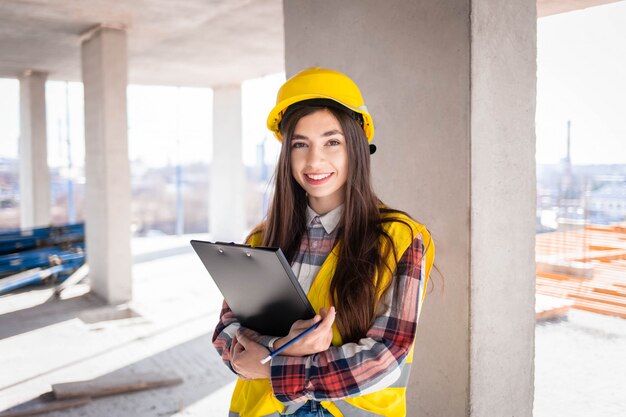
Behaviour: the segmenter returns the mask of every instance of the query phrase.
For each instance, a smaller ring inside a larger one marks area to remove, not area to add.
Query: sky
[[[626,163],[626,1],[538,19],[538,70],[536,126],[538,163],[557,163],[566,153],[567,121],[571,120],[572,162],[578,164]],[[128,91],[129,158],[149,166],[159,166],[178,163],[211,162],[212,112],[212,89],[130,85]],[[82,96],[82,84],[51,81],[46,86],[49,153],[50,166],[66,166],[68,161],[67,140],[67,125],[69,129],[74,166],[84,159]],[[245,165],[254,165],[257,157],[257,144],[266,142],[266,162],[275,160],[279,146],[265,127],[265,119],[274,103],[277,91],[285,78],[283,73],[246,81],[242,84],[243,158]],[[18,151],[19,119],[19,85],[16,80],[0,79],[0,157],[16,157]],[[71,117],[68,121],[65,113],[69,105]]]
[[[536,128],[537,136],[537,163],[556,163],[566,154],[567,121],[571,119],[571,156],[573,164],[626,163],[626,1],[615,3],[542,18],[538,20],[538,74]]]
[[[180,163],[187,164],[197,162],[210,163],[212,154],[212,133],[213,91],[208,88],[130,85],[127,89],[129,146],[129,158],[151,168]],[[68,164],[67,130],[68,126],[72,152],[71,157],[74,166],[79,165],[84,158],[83,92],[81,84],[76,82],[48,81],[46,85],[46,108],[48,143],[48,161],[51,166],[64,167]],[[270,163],[275,160],[280,146],[265,126],[265,119],[275,102],[276,92],[285,79],[284,72],[246,81],[242,85],[242,109],[243,119],[242,134],[244,164],[252,166],[257,162],[257,144],[266,142],[266,162]],[[16,80],[0,79],[0,157],[17,157],[19,129],[19,84]],[[68,121],[66,108],[71,116]]]

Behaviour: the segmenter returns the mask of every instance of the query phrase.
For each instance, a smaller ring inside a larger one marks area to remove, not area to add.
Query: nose
[[[320,163],[324,162],[325,158],[325,156],[323,152],[323,147],[321,146],[311,146],[308,153],[307,158],[307,162],[309,166],[313,167],[320,164]]]

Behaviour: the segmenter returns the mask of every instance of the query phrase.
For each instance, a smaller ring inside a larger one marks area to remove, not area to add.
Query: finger
[[[256,331],[242,326],[237,330],[238,334],[242,334],[246,335],[249,339],[253,339],[254,337],[261,336],[259,335],[261,334]]]
[[[234,336],[233,337],[231,340],[230,353],[231,357],[233,356],[235,349],[236,344],[237,346],[237,338],[238,337]]]
[[[301,327],[305,327],[307,328],[322,320],[323,318],[324,317],[320,314],[317,314],[311,319],[303,321],[303,326]]]
[[[233,361],[237,362],[239,359],[241,354],[244,350],[244,349],[241,344],[238,343],[234,346],[233,351],[233,352],[231,356],[231,361]]]
[[[331,329],[336,317],[335,309],[334,307],[330,307],[327,314],[326,314],[321,323],[318,329],[321,329],[323,331]]]
[[[240,353],[244,351],[245,350],[245,346],[238,340],[237,345],[236,343],[235,349],[236,353]]]
[[[318,314],[311,319],[305,320],[299,320],[295,322],[292,326],[291,331],[294,331],[298,333],[309,328],[318,322],[322,320],[322,317]]]
[[[238,354],[245,350],[240,341],[241,340],[241,336],[234,335],[232,339],[231,344],[231,357],[235,357]]]
[[[240,379],[247,379],[247,378],[241,369],[231,362],[231,365],[234,371],[236,372]]]
[[[244,348],[241,350],[246,349],[250,342],[250,340],[246,335],[242,333],[238,333],[238,343]]]
[[[331,306],[327,308],[321,308],[320,310],[320,314],[322,318],[322,319],[329,315],[330,314],[335,314],[336,310],[334,306]]]

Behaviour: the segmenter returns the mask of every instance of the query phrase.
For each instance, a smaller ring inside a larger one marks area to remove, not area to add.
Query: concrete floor
[[[560,320],[539,322],[536,327],[535,386],[534,417],[626,417],[626,320],[577,310],[570,310],[566,319]]]
[[[101,376],[125,376],[154,371],[168,375],[179,375],[185,383],[174,387],[154,389],[137,393],[100,398],[85,406],[46,414],[50,416],[174,416],[183,415],[212,416],[227,415],[228,404],[235,378],[222,364],[211,344],[211,336],[219,314],[222,298],[187,242],[192,238],[206,239],[207,235],[133,240],[134,268],[134,301],[125,308],[107,307],[86,292],[87,285],[77,286],[68,291],[61,300],[53,298],[53,287],[35,287],[0,298],[0,411],[20,404],[37,402],[40,395],[50,391],[51,384],[92,379]],[[110,320],[114,316],[127,317],[122,319]]]
[[[182,385],[96,399],[82,407],[45,414],[52,417],[181,416],[226,416],[235,378],[221,363],[211,344],[211,336],[218,317],[222,298],[188,244],[191,238],[208,239],[206,235],[139,239],[133,240],[134,268],[134,300],[129,306],[107,307],[87,293],[87,285],[77,286],[68,291],[61,300],[53,298],[53,287],[35,287],[0,297],[0,411],[37,402],[40,395],[50,391],[51,384],[105,377],[127,376],[156,371],[165,375],[177,375],[185,379]],[[536,327],[536,385],[534,417],[597,417],[626,415],[626,363],[623,359],[626,348],[626,320],[571,310],[568,320],[541,322]],[[114,316],[126,317],[111,321]]]

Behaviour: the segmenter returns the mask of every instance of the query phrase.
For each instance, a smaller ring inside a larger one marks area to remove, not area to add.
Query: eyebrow
[[[322,134],[322,137],[327,137],[332,136],[336,134],[338,134],[342,136],[344,136],[342,132],[336,129],[333,129]],[[308,139],[308,137],[304,135],[296,134],[295,133],[292,137],[292,140],[299,139]]]

